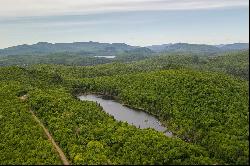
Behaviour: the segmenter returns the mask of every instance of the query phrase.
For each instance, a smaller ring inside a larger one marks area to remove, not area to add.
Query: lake
[[[112,115],[116,120],[126,122],[129,124],[136,126],[138,128],[144,129],[145,128],[152,128],[158,131],[162,132],[166,135],[170,137],[172,137],[172,133],[166,130],[168,129],[162,125],[158,119],[157,119],[153,116],[143,111],[132,109],[125,106],[113,100],[108,99],[104,99],[102,96],[94,95],[82,95],[78,97],[78,98],[83,101],[91,101],[99,103],[102,107],[104,111],[110,115]]]
[[[94,56],[98,58],[104,58],[113,59],[117,56]]]

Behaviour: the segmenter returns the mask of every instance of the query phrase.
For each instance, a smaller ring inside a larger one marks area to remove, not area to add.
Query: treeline
[[[104,64],[112,62],[112,60],[107,58],[97,58],[93,56],[86,56],[74,54],[62,53],[56,53],[58,54],[40,55],[16,55],[0,56],[0,66],[28,66],[36,64],[52,64],[63,65],[82,66],[87,66],[100,64]]]
[[[137,72],[145,72],[154,70],[171,69],[176,69],[183,68],[194,69],[204,71],[210,71],[221,72],[229,74],[244,79],[249,80],[249,50],[243,51],[231,52],[220,54],[213,56],[195,54],[181,53],[171,53],[158,55],[156,54],[154,55],[150,52],[146,50],[142,49],[136,49],[122,54],[113,59],[101,58],[97,58],[93,56],[86,56],[74,54],[61,53],[49,55],[24,55],[0,56],[0,66],[11,66],[16,65],[24,67],[29,66],[36,64],[48,64],[46,65],[39,65],[39,67],[48,68],[51,70],[55,70],[60,73],[65,74],[65,70],[74,70],[74,75],[78,75],[80,77],[108,76],[113,75],[125,74]],[[59,65],[67,65],[68,69],[63,66]],[[64,72],[61,72],[62,69]],[[103,64],[105,65],[98,65]]]
[[[200,71],[208,71],[224,73],[237,77],[242,79],[249,80],[249,51],[241,51],[238,52],[222,54],[219,56],[213,57],[193,55],[176,55],[176,54],[156,56],[135,62],[127,63],[116,62],[108,64],[99,65],[93,66],[75,66],[53,65],[40,65],[30,66],[29,68],[41,71],[46,71],[49,73],[56,73],[65,78],[90,78],[104,76],[122,75],[127,74],[154,71],[173,69],[192,69]]]
[[[11,55],[0,55],[0,66],[28,66],[38,64],[54,64],[59,65],[82,66],[91,66],[101,64],[105,64],[115,62],[126,62],[137,61],[145,59],[153,56],[154,54],[152,51],[146,48],[133,48],[132,50],[114,51],[116,52],[109,51],[107,52],[103,50],[97,50],[93,53],[83,52],[76,53],[72,52],[60,52],[56,53],[38,54],[35,53],[31,54],[26,54],[24,53],[20,55]],[[114,58],[110,58],[110,56],[114,56]]]

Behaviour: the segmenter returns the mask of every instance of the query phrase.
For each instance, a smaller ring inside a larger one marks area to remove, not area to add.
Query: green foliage
[[[205,147],[209,152],[211,156],[221,160],[224,163],[232,163],[236,164],[244,161],[246,164],[248,160],[248,125],[249,121],[248,104],[248,86],[246,82],[235,79],[222,74],[216,74],[205,72],[199,72],[187,70],[170,70],[164,71],[108,77],[99,77],[91,79],[83,79],[81,83],[77,83],[81,85],[83,91],[87,91],[96,92],[108,95],[118,96],[124,104],[147,111],[152,114],[158,117],[177,135],[182,139]]]
[[[219,56],[213,57],[193,55],[183,54],[170,54],[158,56],[148,57],[144,60],[139,61],[130,63],[122,63],[118,61],[112,61],[115,63],[94,66],[90,66],[84,67],[76,66],[50,65],[40,65],[32,66],[29,68],[34,68],[35,70],[59,73],[62,77],[71,79],[74,78],[80,78],[93,77],[106,76],[121,75],[135,73],[154,71],[164,70],[169,69],[193,69],[201,71],[210,71],[224,73],[238,77],[243,79],[248,80],[249,70],[249,51],[239,51],[239,52],[219,54]],[[123,62],[126,61],[130,61],[128,56],[126,60],[119,59]]]
[[[214,71],[219,71],[227,73],[244,79],[249,80],[249,50],[245,51],[244,51],[233,53],[224,54],[220,56],[212,58],[209,59],[209,63],[206,64],[203,68],[207,70]]]
[[[109,63],[113,60],[105,58],[96,58],[93,56],[86,56],[74,54],[60,53],[56,53],[58,54],[40,55],[14,55],[4,56],[0,56],[0,66],[11,66],[15,65],[22,66],[26,66],[36,64],[56,64],[60,65],[61,64],[66,65],[83,66],[87,66],[92,65]]]
[[[83,67],[56,65],[38,65],[26,67],[0,67],[0,126],[1,130],[0,137],[0,164],[60,164],[58,157],[42,130],[29,113],[29,109],[33,110],[38,117],[48,129],[56,141],[63,150],[72,164],[183,164],[236,164],[243,165],[248,164],[249,159],[249,126],[248,100],[249,96],[248,81],[249,63],[249,52],[232,53],[212,58],[211,57],[186,55],[169,55],[157,56],[133,63],[116,63]],[[93,92],[116,96],[123,104],[142,109],[158,117],[177,137],[170,138],[152,129],[140,129],[122,122],[118,122],[112,117],[105,113],[96,103],[80,101],[71,95],[76,93]],[[22,101],[19,97],[28,94],[27,101]],[[120,61],[133,61],[133,58],[124,60],[121,55]],[[146,50],[135,50],[134,54]]]
[[[151,129],[147,129],[141,130],[122,122],[115,121],[114,118],[105,113],[99,106],[92,102],[86,102],[77,100],[72,97],[62,89],[41,90],[37,89],[29,93],[29,101],[32,109],[52,133],[55,139],[63,149],[70,160],[74,164],[157,164],[201,164],[205,162],[207,164],[216,162],[210,159],[209,158],[207,152],[205,152],[203,148],[185,142],[177,138],[171,138],[167,137],[163,134]]]
[[[8,164],[25,164],[29,165],[40,164],[62,164],[59,158],[55,152],[52,146],[44,134],[42,128],[35,122],[30,113],[28,109],[28,105],[24,102],[23,102],[16,96],[15,92],[22,92],[18,94],[23,94],[24,91],[22,89],[20,83],[14,81],[9,83],[10,85],[5,84],[1,84],[0,87],[0,123],[1,132],[0,133],[0,163],[3,165]]]

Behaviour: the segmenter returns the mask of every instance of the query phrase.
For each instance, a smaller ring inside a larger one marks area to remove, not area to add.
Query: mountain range
[[[226,44],[216,45],[196,44],[180,43],[170,44],[154,45],[146,47],[133,46],[122,43],[105,43],[93,42],[91,41],[89,42],[62,43],[56,43],[54,44],[46,42],[40,42],[36,44],[30,45],[25,44],[11,47],[3,49],[0,49],[0,55],[45,55],[57,53],[68,53],[81,55],[94,56],[115,56],[127,54],[142,54],[163,53],[178,53],[180,52],[200,54],[214,54],[222,52],[231,51],[244,50],[249,49],[249,43],[242,43]]]
[[[174,43],[176,44],[171,44],[155,45],[147,47],[153,51],[158,52],[181,52],[200,53],[209,53],[207,54],[222,52],[227,51],[231,51],[244,50],[249,49],[249,43],[241,43],[227,44],[215,45],[197,44],[179,43]]]

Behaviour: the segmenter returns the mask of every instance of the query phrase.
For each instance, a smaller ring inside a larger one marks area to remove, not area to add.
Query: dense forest
[[[114,60],[106,64],[98,65],[92,66],[94,65],[84,67],[82,66],[72,66],[43,64],[37,65],[28,66],[27,68],[35,69],[41,71],[45,71],[51,73],[56,73],[65,78],[70,77],[80,78],[105,76],[122,75],[126,74],[143,72],[164,70],[173,69],[192,69],[202,71],[210,71],[224,73],[243,79],[248,80],[249,76],[249,51],[240,51],[238,52],[224,53],[214,57],[206,56],[202,56],[186,54],[163,54],[161,55],[142,58],[142,60],[128,60],[130,56],[125,56],[123,60],[116,61]]]
[[[42,129],[32,117],[31,110],[35,114],[49,131],[68,159],[71,164],[125,164],[142,165],[151,164],[178,165],[182,164],[195,165],[205,164],[246,165],[249,161],[249,75],[249,51],[236,51],[203,55],[188,53],[173,53],[163,52],[155,54],[147,49],[134,48],[128,50],[124,50],[120,56],[113,59],[97,58],[89,56],[83,57],[76,54],[58,53],[52,55],[21,55],[24,61],[19,63],[15,60],[18,56],[5,55],[0,58],[0,99],[0,125],[1,129],[0,138],[0,164],[62,164],[60,158],[50,142],[44,134]],[[116,97],[117,101],[130,107],[143,110],[157,117],[175,136],[169,137],[153,129],[140,129],[125,122],[118,121],[108,114],[95,102],[81,101],[76,96],[83,93],[96,93]],[[30,60],[30,56],[36,57]],[[24,95],[28,97],[23,100]]]
[[[190,44],[184,43],[168,44],[156,46],[140,47],[136,46],[132,46],[122,43],[116,43],[108,44],[110,43],[88,42],[64,43],[55,43],[55,44],[44,42],[40,42],[32,45],[21,45],[7,48],[3,49],[0,49],[0,66],[10,66],[14,65],[23,66],[38,64],[53,64],[62,65],[85,66],[118,62],[122,63],[141,60],[161,55],[189,55],[201,57],[210,57],[217,56],[221,54],[236,52],[236,53],[241,50],[249,50],[249,43],[239,43],[224,45],[223,46],[209,45]],[[181,61],[176,61],[177,64]]]

